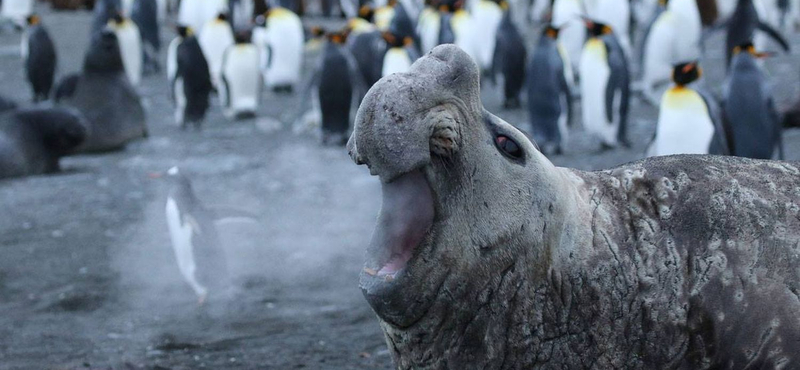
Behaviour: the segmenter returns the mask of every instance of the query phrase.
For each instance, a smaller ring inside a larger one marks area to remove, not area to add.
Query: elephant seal
[[[443,44],[414,64],[408,73],[386,76],[369,91],[360,107],[348,149],[356,164],[366,164],[382,181],[383,203],[361,277],[361,289],[379,319],[397,369],[611,369],[794,368],[800,359],[800,164],[705,155],[656,157],[600,172],[585,172],[553,166],[519,130],[485,111],[480,100],[479,69],[461,49]]]
[[[0,179],[58,172],[60,158],[67,155],[76,147],[82,143],[87,134],[86,124],[82,116],[73,109],[57,107],[49,108],[34,108],[11,110],[0,115]]]
[[[84,143],[76,150],[80,152],[104,152],[123,148],[129,141],[147,136],[145,112],[138,94],[126,76],[117,38],[112,31],[104,30],[93,42],[85,57],[83,71],[80,75],[66,77],[55,90],[58,103],[76,108],[85,116],[91,127],[89,135]]]

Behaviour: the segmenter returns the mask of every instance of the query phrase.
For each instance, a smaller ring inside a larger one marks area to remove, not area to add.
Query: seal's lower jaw
[[[415,266],[417,257],[427,240],[434,223],[435,213],[434,195],[422,170],[415,170],[382,185],[383,202],[374,233],[368,250],[367,261],[360,278],[362,291],[376,312],[385,320],[398,325],[407,320],[409,305],[414,305],[414,294],[418,287],[420,276],[415,276],[410,272]]]

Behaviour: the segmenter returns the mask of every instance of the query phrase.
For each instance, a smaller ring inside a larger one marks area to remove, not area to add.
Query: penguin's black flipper
[[[727,132],[722,118],[721,105],[711,96],[702,91],[697,90],[698,93],[704,101],[707,108],[714,127],[715,131],[710,144],[708,153],[716,155],[731,155],[731,149],[727,138],[728,132]]]
[[[736,148],[734,138],[732,125],[724,109],[721,109],[721,121],[722,127],[724,132],[725,140],[729,149],[729,155],[736,156]],[[720,102],[720,106],[725,106],[725,102]]]
[[[766,33],[769,36],[775,41],[780,44],[780,45],[787,53],[790,49],[789,44],[781,34],[775,29],[771,26],[761,21],[759,21],[757,26],[759,30]]]
[[[77,88],[78,82],[81,76],[77,73],[73,73],[61,79],[54,92],[54,101],[58,102],[64,99],[69,98],[73,96]]]

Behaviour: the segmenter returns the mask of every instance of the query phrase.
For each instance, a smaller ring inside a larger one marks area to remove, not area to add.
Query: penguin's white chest
[[[205,26],[199,36],[198,41],[208,64],[212,82],[215,86],[219,86],[219,80],[221,76],[221,72],[224,54],[227,49],[234,44],[234,38],[232,30],[227,22],[214,20]]]
[[[270,87],[286,85],[294,85],[300,82],[302,62],[304,37],[302,24],[299,18],[288,10],[281,11],[275,10],[270,16],[267,23],[268,27],[266,31],[265,44],[257,46],[264,48],[267,53],[265,83]]]
[[[167,51],[167,55],[166,68],[168,80],[171,82],[175,77],[177,73],[178,66],[177,57],[177,51],[180,44],[183,41],[181,37],[177,37],[170,42]]]
[[[142,71],[143,55],[141,38],[138,27],[131,21],[127,20],[118,26],[113,26],[114,30],[119,42],[120,51],[126,73],[132,85],[137,86],[141,83]]]
[[[479,64],[484,69],[490,68],[493,60],[497,37],[497,31],[503,16],[501,8],[493,1],[481,0],[477,3],[473,18],[473,23],[475,30],[473,37]]]
[[[586,34],[585,27],[582,23],[581,18],[583,11],[579,0],[555,0],[553,7],[553,24],[557,25],[561,25],[562,29],[559,35],[559,40],[567,52],[570,60],[573,64],[573,67],[577,68],[584,43]]]
[[[615,122],[608,122],[606,111],[606,89],[610,75],[610,70],[607,60],[607,53],[605,45],[601,40],[595,38],[588,40],[581,55],[580,64],[580,85],[582,101],[582,111],[584,126],[590,133],[597,135],[607,144],[612,145],[616,144],[616,136],[618,125],[618,113],[613,115]],[[619,105],[615,102],[614,107]]]
[[[192,242],[193,229],[191,223],[183,223],[182,216],[176,202],[173,198],[169,197],[165,208],[167,223],[175,255],[180,273],[195,292],[197,295],[203,295],[207,290],[198,283],[195,275],[196,271],[196,264],[194,256],[194,248]]]
[[[395,73],[403,73],[408,71],[412,64],[412,62],[406,49],[399,47],[389,49],[384,58],[382,73],[382,76],[386,76]]]
[[[261,76],[259,68],[260,56],[259,49],[251,44],[238,44],[230,47],[225,55],[223,68],[224,86],[221,96],[228,116],[244,113],[255,113],[257,109],[261,87]]]
[[[440,31],[440,16],[434,9],[426,8],[421,13],[419,20],[417,29],[420,39],[423,54],[426,54],[437,45]]]
[[[707,105],[702,97],[692,89],[676,87],[666,92],[662,98],[655,140],[651,149],[650,155],[695,154],[708,154],[709,147],[715,131],[714,124],[710,117]]]
[[[178,13],[178,24],[191,26],[198,33],[202,31],[206,24],[214,19],[219,13],[227,9],[227,0],[181,0],[180,7]]]

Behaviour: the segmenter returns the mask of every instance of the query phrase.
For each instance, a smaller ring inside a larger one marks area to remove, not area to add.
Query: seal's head
[[[409,327],[429,313],[435,301],[458,299],[476,284],[509,266],[515,259],[530,258],[529,266],[536,266],[536,261],[546,263],[546,248],[542,247],[547,225],[551,225],[560,182],[554,168],[519,130],[486,112],[481,105],[479,69],[469,56],[455,45],[444,45],[436,48],[413,65],[408,73],[394,74],[383,78],[367,94],[357,114],[355,128],[347,147],[356,164],[364,164],[382,180],[383,204],[368,252],[367,263],[361,277],[361,287],[367,299],[383,321],[397,328]]]

